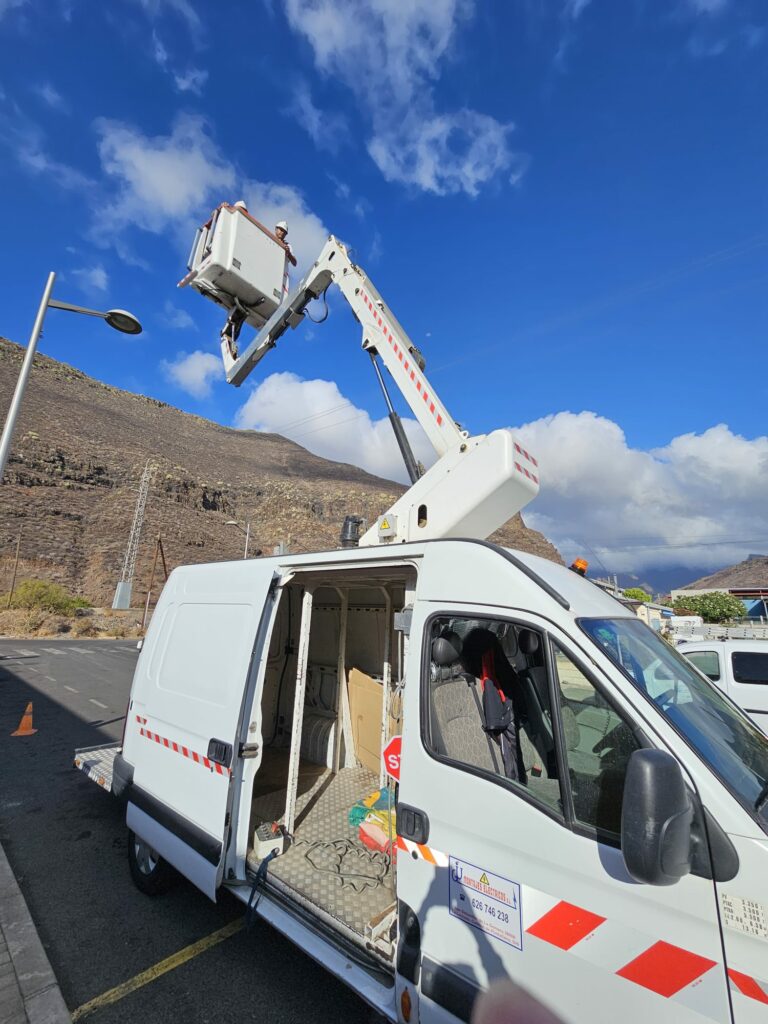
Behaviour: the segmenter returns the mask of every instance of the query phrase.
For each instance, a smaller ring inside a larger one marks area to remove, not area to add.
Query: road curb
[[[0,1018],[32,1024],[71,1024],[71,1018],[65,1004],[57,981],[25,901],[4,851],[0,843],[0,972],[7,950],[6,967],[10,964],[14,972],[7,971],[0,993]]]

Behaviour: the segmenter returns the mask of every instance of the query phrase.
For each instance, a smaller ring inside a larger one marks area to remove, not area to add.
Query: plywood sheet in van
[[[381,762],[381,728],[383,685],[382,680],[377,680],[356,668],[351,668],[348,677],[349,703],[355,754],[361,765],[378,774]],[[396,722],[389,720],[389,735],[393,735],[397,730]]]

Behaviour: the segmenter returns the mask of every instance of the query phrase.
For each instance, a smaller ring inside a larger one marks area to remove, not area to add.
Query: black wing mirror
[[[636,881],[654,885],[671,885],[690,872],[692,859],[692,827],[694,808],[678,762],[668,752],[652,749],[639,749],[632,754],[628,764],[624,787],[621,830],[621,848],[627,870]]]

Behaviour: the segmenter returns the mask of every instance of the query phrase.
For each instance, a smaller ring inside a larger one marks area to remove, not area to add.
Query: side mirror
[[[633,753],[629,761],[624,786],[621,829],[621,848],[627,870],[636,881],[653,885],[671,885],[691,871],[692,849],[691,835],[694,809],[678,762],[668,752],[652,749],[640,749]]]

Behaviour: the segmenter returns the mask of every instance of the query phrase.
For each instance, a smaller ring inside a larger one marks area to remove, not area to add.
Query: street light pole
[[[234,520],[229,520],[223,525],[228,526],[233,526],[245,534],[245,545],[243,559],[247,559],[251,524],[249,520],[245,529],[240,524],[240,523]]]
[[[142,332],[142,326],[133,314],[121,309],[113,309],[105,312],[63,302],[50,297],[56,277],[55,272],[50,272],[34,324],[14,393],[0,439],[0,486],[3,482],[5,469],[10,449],[13,433],[41,333],[46,312],[51,307],[96,317],[102,319],[111,327],[119,332],[134,335]]]
[[[34,324],[19,376],[0,440],[0,484],[2,483],[16,421],[19,411],[30,372],[56,276],[54,272],[50,272]]]

